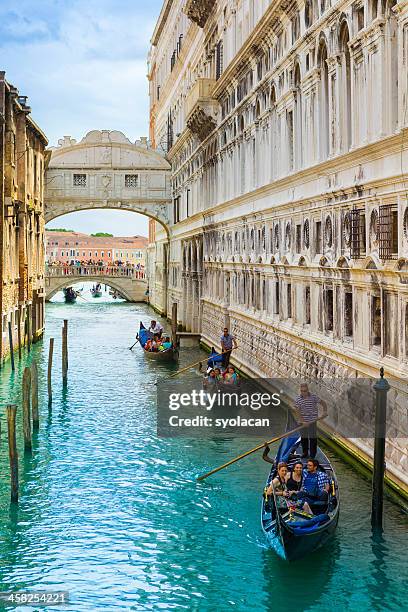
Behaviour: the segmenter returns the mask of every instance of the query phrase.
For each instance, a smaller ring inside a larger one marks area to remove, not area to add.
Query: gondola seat
[[[308,533],[313,531],[330,520],[329,515],[325,514],[321,514],[315,516],[311,519],[307,521],[296,521],[288,523],[291,529],[296,535],[300,535]]]

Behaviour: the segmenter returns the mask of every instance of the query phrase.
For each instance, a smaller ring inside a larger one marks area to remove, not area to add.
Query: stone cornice
[[[300,184],[320,176],[332,173],[349,167],[354,164],[366,163],[375,159],[382,159],[385,154],[401,153],[401,143],[406,151],[408,147],[407,128],[399,134],[391,136],[357,149],[294,173],[263,186],[255,190],[241,195],[231,200],[217,204],[194,216],[194,218],[201,216],[216,215],[232,207],[236,208],[239,204],[244,204],[262,196],[266,197],[272,195],[276,190],[293,187],[293,183]],[[387,184],[394,185],[396,181],[395,177],[382,180],[375,180],[363,183],[366,187],[371,185],[375,186],[379,184],[383,185]],[[333,190],[327,190],[327,193],[320,194],[317,199],[333,197]],[[352,194],[354,185],[350,185],[348,188],[341,189],[342,192]],[[280,209],[293,207],[296,203],[291,201],[284,205],[280,206]],[[347,201],[338,203],[345,205],[349,204],[353,201],[348,199]],[[240,218],[240,213],[237,208],[237,214]]]
[[[174,0],[165,0],[164,4],[161,11],[152,36],[151,41],[152,46],[156,46],[167,21],[171,8],[173,4]]]

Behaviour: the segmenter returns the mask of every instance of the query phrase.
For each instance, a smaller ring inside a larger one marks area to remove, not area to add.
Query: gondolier
[[[294,407],[299,423],[305,423],[306,427],[301,432],[301,441],[303,454],[303,458],[310,457],[315,458],[317,450],[317,426],[316,422],[310,423],[318,418],[318,406],[321,405],[325,413],[327,413],[327,406],[325,402],[315,394],[310,393],[308,386],[305,382],[300,385],[300,395],[297,396],[294,403]]]
[[[222,358],[223,356],[222,362],[224,369],[228,366],[230,358],[231,351],[235,348],[237,348],[237,344],[235,339],[229,332],[228,328],[224,328],[221,338]]]
[[[156,320],[152,320],[149,329],[149,331],[160,336],[162,336],[161,335],[163,331],[163,327],[160,323],[155,321]]]

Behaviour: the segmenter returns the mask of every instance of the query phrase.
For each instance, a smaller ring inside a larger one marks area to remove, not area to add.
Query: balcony
[[[216,119],[218,107],[218,101],[212,97],[212,93],[215,83],[214,79],[201,78],[197,80],[190,92],[186,100],[186,122],[189,129],[198,136],[200,140],[204,140],[216,127]]]
[[[194,22],[201,28],[203,28],[215,4],[216,0],[187,0],[186,5],[184,9],[185,14]]]

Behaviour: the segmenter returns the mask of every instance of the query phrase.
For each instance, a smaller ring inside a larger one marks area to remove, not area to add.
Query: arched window
[[[340,91],[342,92],[341,107],[341,131],[340,135],[342,147],[342,150],[346,151],[350,149],[352,142],[351,115],[351,61],[350,52],[348,44],[350,39],[348,26],[346,21],[343,21],[340,30],[339,40],[340,44],[341,62],[341,86]]]
[[[328,82],[327,47],[325,42],[322,42],[319,47],[318,60],[318,65],[320,69],[320,80],[319,103],[320,110],[319,125],[319,143],[320,159],[323,160],[327,159],[329,152],[329,103]]]

